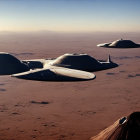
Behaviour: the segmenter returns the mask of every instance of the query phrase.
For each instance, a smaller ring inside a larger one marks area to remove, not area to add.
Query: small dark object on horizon
[[[125,49],[132,48],[140,48],[140,44],[137,44],[130,40],[126,40],[120,39],[112,42],[99,44],[96,46],[100,47],[113,48],[127,48]]]

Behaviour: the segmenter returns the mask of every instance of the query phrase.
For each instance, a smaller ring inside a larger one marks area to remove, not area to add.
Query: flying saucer
[[[110,43],[104,43],[96,45],[99,47],[114,48],[139,48],[140,46],[140,44],[137,44],[130,40],[126,40],[120,39],[121,40],[117,40]]]

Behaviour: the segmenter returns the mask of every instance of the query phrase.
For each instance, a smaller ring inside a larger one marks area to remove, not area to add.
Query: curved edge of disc
[[[92,80],[96,78],[95,74],[92,73],[79,70],[75,70],[66,68],[56,67],[52,67],[54,68],[47,69],[43,69],[33,70],[26,72],[15,74],[14,74],[10,76],[22,79],[30,80],[45,81],[81,81]]]

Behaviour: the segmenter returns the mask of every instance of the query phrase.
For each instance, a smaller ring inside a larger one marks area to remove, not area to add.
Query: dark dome
[[[5,53],[1,52],[0,55],[0,75],[7,75],[17,73],[23,72],[29,70],[28,66],[26,65],[15,57],[7,53]]]
[[[65,67],[69,68],[82,70],[89,71],[94,71],[92,70],[97,68],[95,67],[98,67],[100,64],[97,60],[90,56],[86,54],[65,54],[59,57],[51,63],[51,65]]]
[[[130,40],[124,40],[120,39],[122,40],[117,40],[113,42],[109,45],[110,47],[123,48],[134,48],[139,46],[139,45]]]

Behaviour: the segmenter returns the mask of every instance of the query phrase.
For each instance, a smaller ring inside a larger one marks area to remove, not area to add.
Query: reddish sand
[[[13,78],[9,76],[0,76],[0,140],[75,140],[86,140],[95,135],[121,117],[129,114],[134,111],[140,111],[140,96],[139,92],[140,88],[140,48],[132,49],[117,49],[99,48],[95,46],[100,43],[112,41],[120,38],[129,39],[137,43],[140,43],[139,34],[131,33],[125,34],[114,33],[74,34],[47,33],[28,34],[4,33],[0,33],[0,52],[8,52],[13,54],[17,57],[21,59],[51,58],[56,57],[65,53],[86,53],[98,59],[106,59],[109,53],[112,57],[112,60],[120,65],[119,67],[93,73],[97,75],[95,80],[80,82],[45,82],[24,80]],[[41,101],[49,102],[49,104],[40,104],[36,102],[43,102]]]

